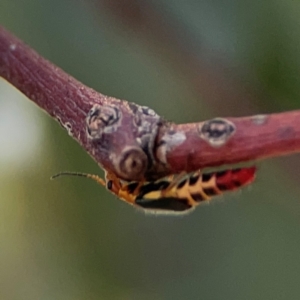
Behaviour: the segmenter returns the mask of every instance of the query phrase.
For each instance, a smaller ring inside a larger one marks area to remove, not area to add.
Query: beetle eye
[[[111,180],[110,179],[107,183],[107,189],[110,190],[112,189],[113,185],[113,181]]]

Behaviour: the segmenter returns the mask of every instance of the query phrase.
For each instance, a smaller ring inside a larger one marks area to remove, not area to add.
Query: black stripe
[[[203,182],[207,182],[211,179],[214,174],[215,173],[207,173],[202,175],[202,180]]]
[[[135,182],[128,184],[127,187],[128,192],[131,194],[135,191],[139,184],[138,182]]]
[[[189,178],[189,185],[192,186],[196,184],[199,179],[200,175],[198,174],[194,175]]]
[[[190,197],[192,197],[194,201],[199,202],[203,201],[204,200],[206,199],[201,195],[203,194],[198,193],[194,193],[190,195],[192,196]]]
[[[214,188],[204,188],[203,190],[205,194],[209,196],[213,196],[217,194],[217,193]]]
[[[228,172],[228,170],[226,170],[217,172],[216,173],[217,178],[221,177],[227,174]]]
[[[228,186],[227,186],[223,184],[218,184],[217,186],[219,190],[223,191],[227,191],[229,189]]]
[[[180,189],[186,184],[187,180],[188,179],[184,179],[184,180],[180,182],[177,186],[178,189]]]
[[[145,195],[153,191],[157,191],[166,189],[169,185],[170,184],[169,181],[167,181],[161,180],[163,181],[154,182],[150,182],[141,187],[140,192],[138,196],[138,198],[143,198],[144,196]]]
[[[151,209],[155,210],[155,209],[159,210],[172,211],[184,211],[190,209],[192,206],[188,204],[188,200],[187,199],[169,198],[160,198],[156,200],[150,199],[136,199],[135,202],[136,204],[145,209]]]
[[[240,181],[234,180],[236,181],[233,181],[234,186],[237,187],[237,188],[242,186],[242,183]]]

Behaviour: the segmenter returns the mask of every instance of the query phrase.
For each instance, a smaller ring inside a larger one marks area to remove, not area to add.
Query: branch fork
[[[184,172],[190,172],[205,168],[250,161],[294,153],[300,151],[300,111],[295,111],[266,115],[260,115],[238,118],[216,118],[202,122],[186,124],[176,124],[165,120],[150,108],[142,106],[101,94],[84,85],[42,57],[6,30],[0,26],[0,76],[13,85],[60,123],[75,140],[90,154],[100,167],[124,180],[131,181],[151,181],[172,174]]]

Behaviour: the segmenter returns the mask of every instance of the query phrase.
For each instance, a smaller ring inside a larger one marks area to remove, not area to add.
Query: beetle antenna
[[[61,172],[50,177],[52,178],[49,179],[53,180],[58,177],[63,176],[77,176],[82,177],[89,178],[95,181],[99,184],[105,187],[106,187],[106,183],[105,182],[102,178],[97,175],[85,173],[75,172],[70,172],[66,171],[68,172]]]

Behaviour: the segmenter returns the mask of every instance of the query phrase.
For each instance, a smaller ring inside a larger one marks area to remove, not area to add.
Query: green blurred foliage
[[[259,163],[259,171],[256,183],[240,193],[231,194],[200,207],[191,215],[179,218],[146,216],[123,203],[92,182],[75,178],[64,178],[51,182],[48,177],[62,170],[102,173],[94,162],[54,121],[3,81],[0,81],[0,179],[0,300],[65,299],[79,300],[88,299],[273,299],[298,299],[300,274],[300,211],[297,156]],[[97,11],[91,1],[45,0],[2,0],[0,6],[0,22],[42,55],[84,83],[105,94],[149,106],[167,118],[179,122],[198,121],[222,114],[197,93],[186,78],[177,72],[157,53],[120,25],[102,4]],[[227,57],[231,67],[248,87],[261,91],[264,96],[255,100],[256,114],[300,108],[300,61],[299,57],[300,33],[300,4],[296,1],[210,1],[148,0],[175,30],[184,30],[185,35],[193,39],[193,54],[203,46]],[[7,120],[1,114],[7,106]],[[237,106],[241,103],[230,103]]]

